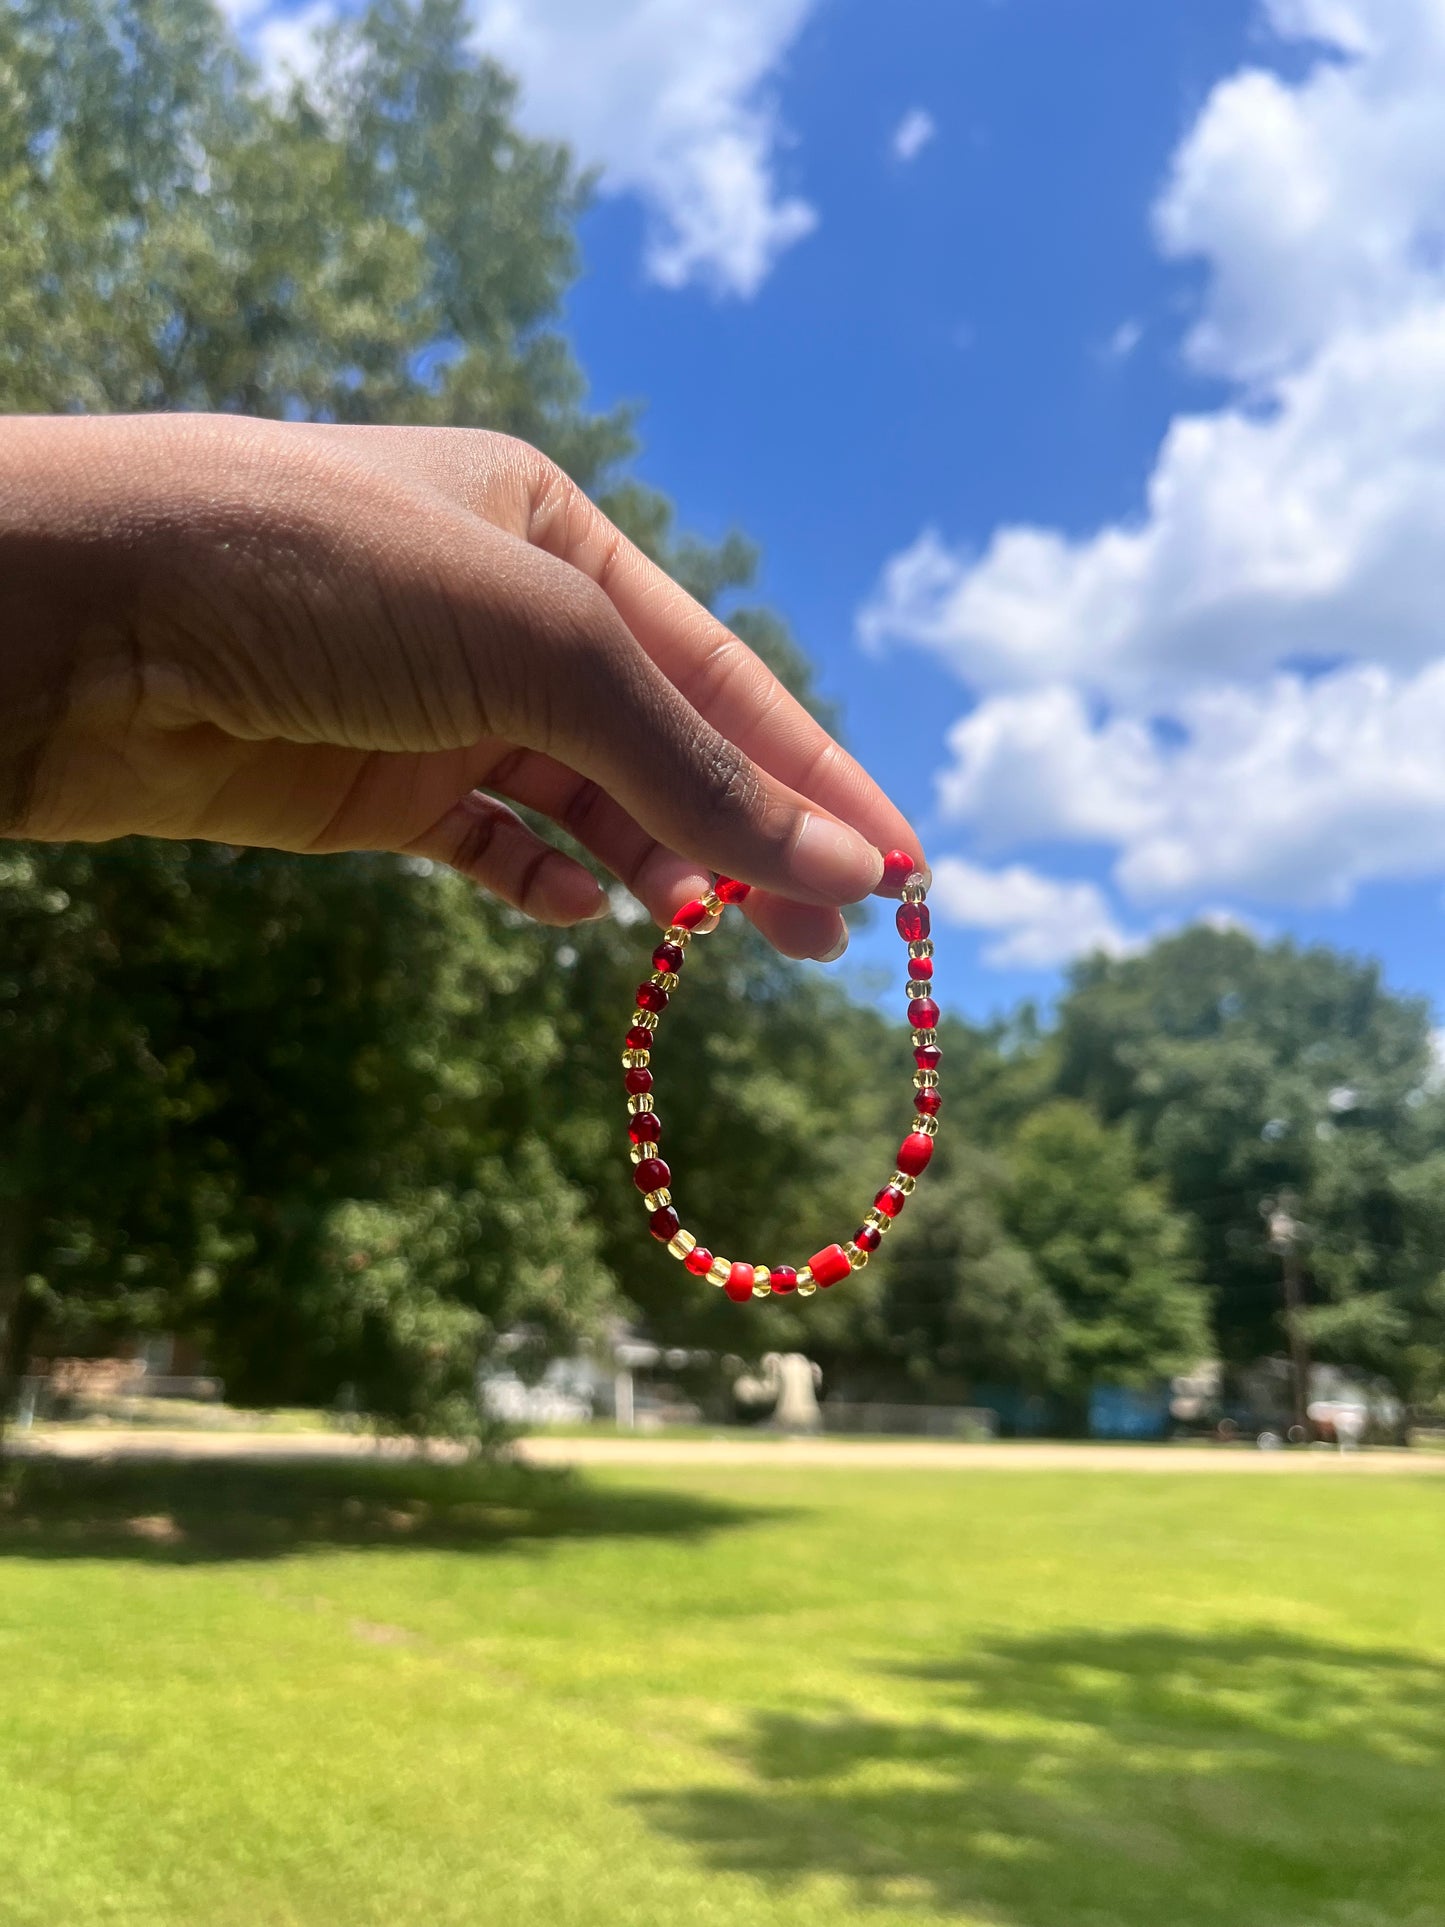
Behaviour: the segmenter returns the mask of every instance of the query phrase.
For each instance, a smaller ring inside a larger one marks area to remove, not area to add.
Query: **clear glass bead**
[[[636,1115],[642,1113],[650,1113],[655,1109],[654,1099],[651,1092],[632,1095],[628,1097],[627,1102],[629,1114]]]
[[[930,1089],[937,1088],[939,1084],[939,1073],[934,1070],[919,1069],[915,1072],[913,1080],[915,1089]]]
[[[655,1031],[660,1017],[657,1012],[636,1008],[632,1015],[631,1023],[634,1028],[639,1028]]]
[[[714,1257],[706,1275],[707,1281],[716,1286],[721,1286],[726,1280],[730,1272],[732,1261],[724,1257]]]
[[[932,957],[934,953],[934,944],[930,937],[909,942],[908,953],[911,957]]]
[[[654,1211],[668,1205],[672,1202],[672,1195],[669,1188],[663,1187],[645,1194],[644,1201],[645,1206],[649,1212]]]
[[[627,1048],[622,1054],[622,1065],[627,1069],[648,1067],[650,1061],[650,1050],[641,1048]]]
[[[677,988],[679,981],[678,973],[662,970],[654,970],[649,975],[648,981],[656,987],[670,994]]]
[[[696,1246],[696,1237],[686,1229],[680,1231],[668,1242],[667,1249],[671,1255],[680,1260],[685,1259]]]
[[[890,1184],[903,1192],[905,1196],[912,1195],[916,1188],[916,1178],[910,1174],[895,1170],[890,1180]]]
[[[758,1298],[771,1296],[771,1269],[764,1265],[755,1265],[754,1270],[753,1295]]]

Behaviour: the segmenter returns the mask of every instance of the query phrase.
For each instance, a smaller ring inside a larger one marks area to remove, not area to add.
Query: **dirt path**
[[[1322,1449],[1306,1452],[1162,1445],[1125,1446],[1059,1442],[976,1444],[921,1440],[783,1439],[761,1436],[679,1439],[636,1437],[559,1438],[540,1435],[521,1441],[518,1455],[534,1464],[875,1469],[1006,1473],[1034,1470],[1084,1470],[1141,1473],[1232,1473],[1255,1475],[1369,1476],[1379,1474],[1445,1475],[1445,1452],[1379,1449],[1343,1454]],[[17,1451],[82,1461],[110,1457],[275,1460],[338,1460],[409,1456],[421,1449],[407,1441],[378,1442],[352,1435],[328,1433],[268,1433],[40,1428],[10,1441]],[[455,1448],[437,1444],[429,1454],[444,1460],[460,1456]]]

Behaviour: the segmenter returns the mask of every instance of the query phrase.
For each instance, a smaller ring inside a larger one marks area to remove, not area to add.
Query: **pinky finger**
[[[407,846],[407,853],[440,861],[542,924],[566,926],[607,914],[608,898],[587,868],[539,838],[512,809],[485,793],[473,791],[451,808],[434,826]]]

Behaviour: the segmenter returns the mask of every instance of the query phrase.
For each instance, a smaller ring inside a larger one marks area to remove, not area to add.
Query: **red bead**
[[[676,974],[682,969],[685,959],[684,952],[681,946],[664,941],[659,943],[652,954],[652,959],[655,969]]]
[[[684,1257],[684,1268],[694,1276],[705,1276],[713,1263],[713,1253],[705,1247],[697,1246]]]
[[[634,1184],[642,1193],[647,1194],[668,1186],[671,1175],[669,1166],[659,1157],[653,1156],[642,1160],[634,1168]]]
[[[633,1095],[645,1094],[651,1090],[653,1085],[653,1076],[649,1068],[643,1067],[633,1067],[626,1071],[624,1080],[626,1092]]]
[[[908,877],[917,867],[914,857],[908,852],[901,850],[891,850],[884,855],[884,867],[879,889],[882,893],[895,895],[900,893]]]
[[[627,1048],[639,1050],[649,1050],[655,1045],[655,1032],[642,1026],[633,1026],[627,1031],[625,1041]]]
[[[636,993],[636,1004],[642,1009],[659,1013],[666,1009],[669,1001],[668,993],[660,987],[646,980],[638,986]]]
[[[941,1062],[942,1055],[941,1048],[935,1044],[916,1046],[913,1052],[917,1066],[925,1070],[937,1070]]]
[[[915,1093],[915,1110],[926,1116],[937,1116],[941,1110],[941,1093],[936,1089],[924,1089]]]
[[[628,1123],[628,1133],[630,1141],[634,1144],[649,1142],[654,1143],[660,1138],[661,1130],[660,1118],[654,1111],[630,1116]]]
[[[905,903],[901,904],[896,914],[896,925],[901,936],[908,942],[920,941],[928,937],[931,925],[930,913],[926,904]]]
[[[675,914],[672,921],[675,925],[691,930],[706,920],[710,914],[706,906],[701,900],[693,899],[684,904]]]
[[[755,1267],[750,1263],[739,1261],[732,1264],[724,1286],[727,1297],[736,1302],[741,1302],[752,1297],[753,1291]]]
[[[771,1273],[771,1286],[773,1293],[786,1294],[794,1291],[797,1286],[797,1270],[787,1265],[774,1267]]]
[[[874,1207],[891,1219],[896,1218],[902,1210],[906,1202],[906,1194],[892,1185],[882,1188],[874,1200]]]
[[[933,977],[934,961],[932,957],[910,957],[908,963],[908,972],[910,979],[928,981]]]
[[[829,1287],[851,1273],[851,1264],[841,1245],[834,1243],[814,1254],[808,1263],[815,1282],[820,1287]]]
[[[876,1251],[881,1243],[882,1235],[876,1225],[865,1223],[854,1233],[853,1241],[859,1248],[869,1252]]]
[[[931,1136],[919,1132],[910,1134],[902,1141],[897,1158],[897,1169],[908,1175],[917,1176],[925,1169],[933,1153],[934,1141]]]
[[[676,1235],[680,1227],[680,1219],[675,1209],[670,1206],[663,1206],[651,1213],[648,1221],[651,1234],[661,1242],[667,1243]]]
[[[718,875],[714,888],[714,893],[723,903],[733,905],[742,903],[750,893],[752,886],[732,878]]]
[[[918,1029],[930,1029],[936,1026],[939,1016],[939,1007],[931,997],[921,997],[910,1000],[908,1007],[908,1017],[911,1027]]]

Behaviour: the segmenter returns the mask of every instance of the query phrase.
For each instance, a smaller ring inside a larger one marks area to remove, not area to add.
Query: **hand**
[[[877,887],[881,848],[919,846],[909,825],[863,772],[740,642],[636,550],[550,461],[514,439],[475,431],[286,425],[224,416],[19,419],[0,426],[0,708],[9,677],[17,799],[9,834],[90,841],[136,832],[312,852],[386,848],[442,860],[540,921],[563,924],[605,912],[606,900],[588,869],[537,837],[502,797],[553,818],[627,885],[661,922],[718,869],[755,884],[748,914],[789,955],[837,955],[846,936],[837,908]]]

